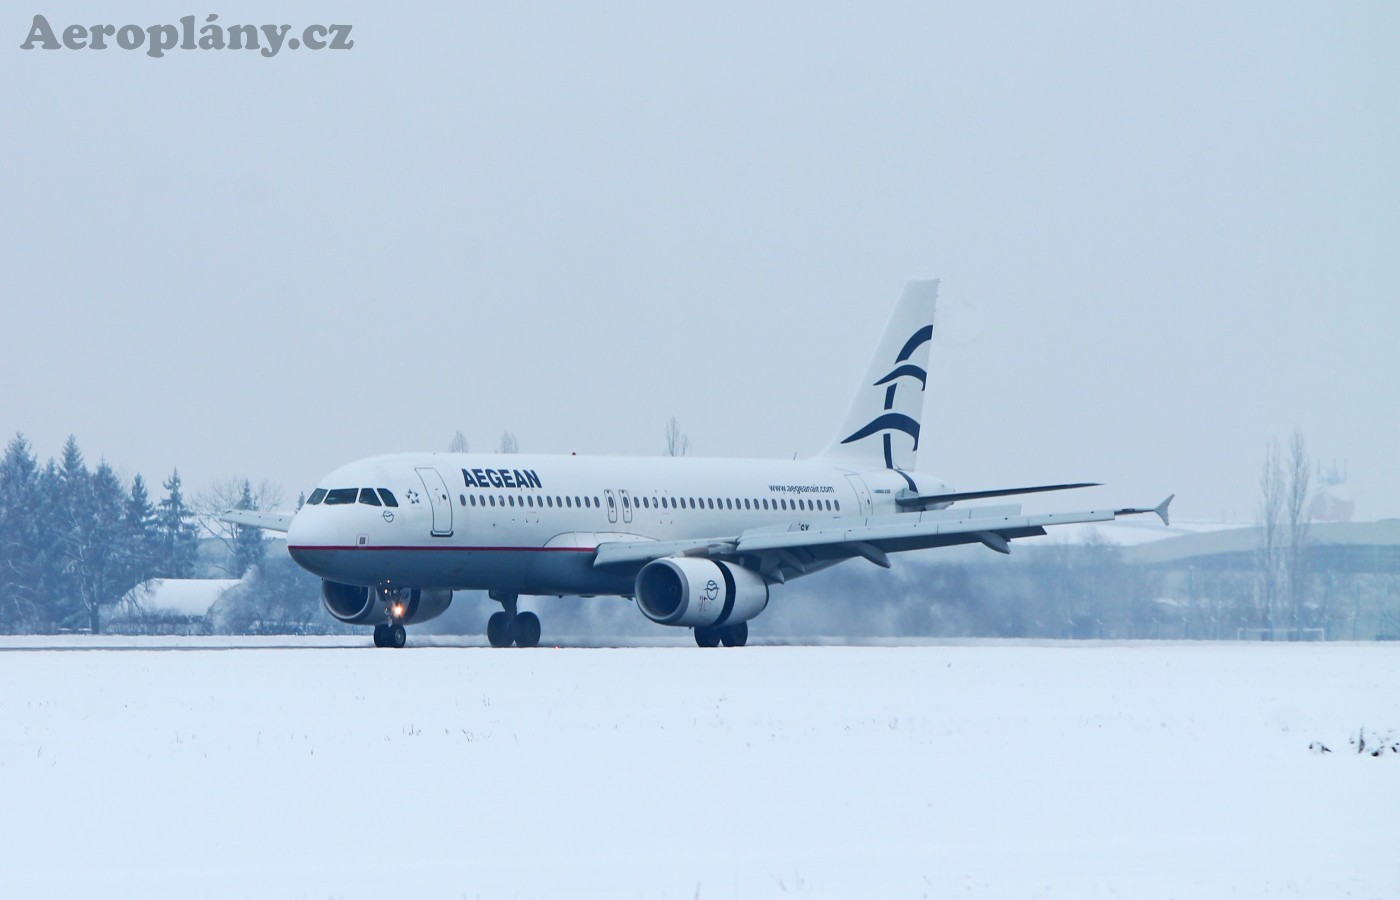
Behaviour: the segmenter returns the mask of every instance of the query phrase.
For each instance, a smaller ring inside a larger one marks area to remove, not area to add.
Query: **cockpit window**
[[[316,488],[312,493],[306,502],[310,505],[315,505],[320,504],[327,494],[327,490],[320,488]]]
[[[379,488],[378,492],[383,501],[384,505],[390,507],[396,507],[399,505],[397,500],[392,492],[385,488]]]
[[[374,506],[382,506],[381,502],[375,490],[371,488],[361,488],[359,494],[359,503]]]
[[[341,488],[331,490],[326,493],[324,501],[326,505],[343,505],[355,503],[359,490],[356,488]]]

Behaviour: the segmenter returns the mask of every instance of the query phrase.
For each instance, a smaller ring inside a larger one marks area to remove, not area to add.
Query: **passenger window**
[[[325,497],[327,493],[326,489],[316,488],[312,493],[308,499],[306,504],[313,505],[319,505]]]
[[[467,504],[467,500],[465,494],[459,494],[459,502],[461,506],[465,507]]]
[[[397,507],[399,504],[394,494],[385,488],[379,488],[378,492],[385,506],[390,507]]]
[[[352,488],[344,488],[340,489],[334,489],[327,492],[325,500],[325,505],[345,505],[354,503],[358,495],[358,489]]]
[[[534,507],[534,500],[533,496],[526,496],[526,504],[530,507]]]
[[[475,495],[472,495],[470,499],[470,505],[473,507],[477,506],[477,499]]]
[[[490,506],[495,507],[496,505],[496,499],[495,495],[490,495]]]
[[[839,500],[835,500],[834,503],[836,512],[840,510],[840,507]]]
[[[743,501],[743,507],[746,511],[750,508],[749,501],[746,497]]]
[[[596,495],[593,499],[593,505],[596,507],[600,506],[600,502]]]
[[[553,508],[554,504],[553,499],[547,495],[545,499],[547,508]]]

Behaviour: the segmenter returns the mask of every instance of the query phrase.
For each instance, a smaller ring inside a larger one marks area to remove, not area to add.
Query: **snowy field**
[[[11,638],[0,649],[0,897],[910,897],[1400,897],[1400,754],[1358,755],[1348,741],[1357,733],[1400,736],[1400,645],[992,643],[787,647],[493,650],[463,645],[376,651],[354,638],[296,640]]]

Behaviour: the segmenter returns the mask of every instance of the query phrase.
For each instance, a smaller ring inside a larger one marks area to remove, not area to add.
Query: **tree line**
[[[125,482],[105,459],[90,468],[74,437],[69,436],[59,457],[40,463],[27,439],[20,433],[9,442],[0,461],[0,632],[25,633],[77,630],[101,631],[101,612],[123,600],[136,587],[153,578],[190,578],[199,574],[200,519],[185,494],[178,469],[162,482],[163,496],[154,500],[141,474]],[[259,529],[236,529],[230,532],[230,574],[237,578],[262,559],[263,541]],[[256,508],[251,488],[245,481],[235,507]]]

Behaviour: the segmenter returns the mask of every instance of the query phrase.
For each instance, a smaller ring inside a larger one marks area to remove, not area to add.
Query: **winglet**
[[[1156,507],[1152,511],[1158,515],[1164,526],[1169,526],[1168,507],[1174,498],[1174,494],[1170,495]]]
[[[1169,495],[1169,496],[1157,506],[1151,509],[1145,508],[1129,508],[1119,509],[1114,511],[1114,516],[1154,513],[1159,517],[1165,526],[1170,526],[1168,509],[1175,495]]]

